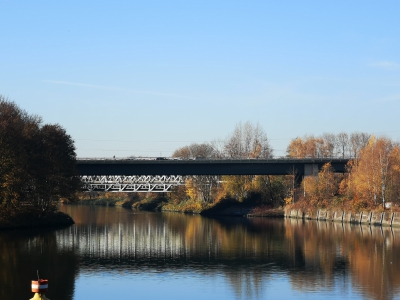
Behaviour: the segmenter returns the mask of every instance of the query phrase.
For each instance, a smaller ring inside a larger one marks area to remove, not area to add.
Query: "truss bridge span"
[[[134,176],[104,175],[83,175],[81,178],[84,190],[89,191],[121,192],[168,192],[172,186],[180,185],[183,184],[183,180],[182,176],[178,176],[172,175],[168,176],[164,175],[160,176],[158,175],[154,176],[148,175],[144,176],[132,175]]]

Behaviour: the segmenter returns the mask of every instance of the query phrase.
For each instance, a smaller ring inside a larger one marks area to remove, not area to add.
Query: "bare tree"
[[[350,142],[351,156],[355,158],[358,158],[361,150],[363,148],[367,145],[369,138],[370,140],[370,135],[366,133],[359,132],[355,132],[350,135]]]
[[[271,158],[272,156],[272,151],[273,151],[270,145],[268,140],[267,135],[265,132],[258,123],[257,123],[253,130],[253,134],[252,145],[251,154],[252,158]]]
[[[205,143],[201,144],[194,143],[190,145],[182,147],[174,151],[172,157],[179,158],[187,159],[192,158],[199,158],[197,157],[206,158],[210,158],[214,157],[214,149],[212,145],[210,144]]]
[[[191,156],[191,152],[189,146],[186,146],[176,149],[172,155],[172,157],[176,158],[189,159]]]
[[[327,133],[323,133],[322,137],[324,144],[324,153],[325,153],[324,157],[334,157],[335,155],[335,147],[337,143],[336,142],[336,138],[335,134]]]
[[[225,141],[221,139],[216,139],[218,140],[213,140],[211,143],[211,145],[213,149],[213,157],[211,158],[218,159],[223,159],[224,157],[224,153]]]
[[[243,158],[244,153],[243,148],[243,135],[242,130],[243,132],[243,127],[241,123],[237,124],[231,136],[227,140],[224,148],[226,156],[229,158],[234,158],[238,159],[239,158]]]
[[[209,144],[205,143],[201,144],[191,144],[189,147],[191,153],[194,159],[195,158],[209,158],[213,157],[213,153],[214,151],[213,147]]]
[[[336,139],[338,148],[340,149],[340,155],[344,158],[348,156],[349,156],[348,153],[350,148],[349,145],[349,137],[347,133],[346,132],[342,132],[338,134],[337,133]]]
[[[231,136],[227,139],[224,147],[224,151],[226,156],[233,159],[254,158],[268,158],[272,157],[272,149],[269,143],[267,136],[265,132],[258,123],[254,125],[247,121],[243,126],[242,123],[238,123],[235,128]]]

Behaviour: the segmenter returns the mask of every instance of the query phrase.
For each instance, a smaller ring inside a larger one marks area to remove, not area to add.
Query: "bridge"
[[[307,158],[303,159],[281,158],[276,159],[254,159],[232,160],[227,159],[215,160],[211,159],[197,160],[176,160],[172,159],[158,160],[116,159],[77,159],[77,168],[80,175],[84,190],[91,191],[136,192],[168,192],[172,186],[183,184],[183,176],[192,175],[292,175],[294,174],[300,178],[311,175],[316,175],[323,165],[330,162],[335,172],[342,173],[346,172],[346,165],[349,159],[326,158]]]

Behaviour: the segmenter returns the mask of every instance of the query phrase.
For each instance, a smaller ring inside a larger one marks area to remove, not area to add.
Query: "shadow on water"
[[[400,250],[400,230],[396,229],[288,219],[242,218],[234,217],[212,218],[174,213],[151,213],[114,208],[87,206],[63,206],[62,210],[72,216],[77,224],[66,229],[47,232],[0,232],[1,267],[1,282],[0,297],[7,299],[31,299],[30,280],[35,279],[38,268],[42,277],[50,280],[49,299],[73,299],[74,283],[78,273],[95,274],[106,272],[120,276],[127,273],[164,272],[193,272],[201,276],[222,275],[238,298],[244,294],[257,298],[263,288],[263,283],[277,276],[284,276],[288,280],[292,290],[302,293],[312,291],[354,290],[365,297],[376,299],[393,299],[400,286],[400,258],[397,254]]]
[[[31,291],[31,280],[37,280],[37,269],[41,278],[49,279],[49,298],[68,300],[73,299],[74,287],[75,278],[78,272],[78,257],[72,248],[66,249],[58,244],[56,231],[47,230],[37,231],[22,230],[14,231],[8,230],[0,233],[0,282],[1,286],[0,291],[0,299],[30,299],[34,295]]]

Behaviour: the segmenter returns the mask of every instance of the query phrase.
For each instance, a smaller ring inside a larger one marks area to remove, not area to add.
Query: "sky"
[[[238,1],[234,0],[168,1],[103,0],[91,1],[0,0],[0,93],[30,113],[42,116],[44,123],[60,123],[74,139],[78,157],[170,156],[175,149],[193,143],[201,143],[226,138],[239,122],[259,123],[267,134],[276,156],[283,156],[291,139],[307,135],[361,131],[400,140],[400,1]]]

